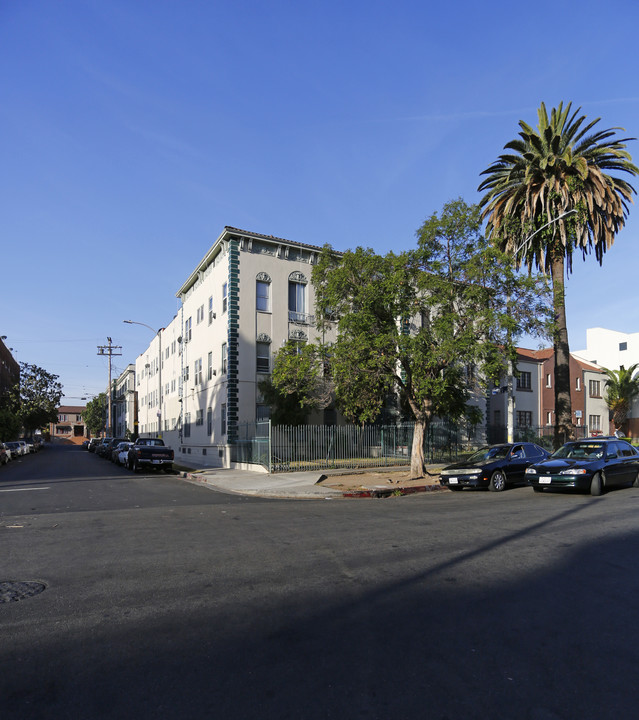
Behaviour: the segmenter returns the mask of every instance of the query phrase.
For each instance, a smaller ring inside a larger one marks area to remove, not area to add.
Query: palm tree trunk
[[[553,288],[554,332],[554,358],[555,368],[554,379],[555,411],[554,448],[558,448],[572,436],[572,421],[570,371],[569,363],[570,356],[565,307],[564,266],[564,254],[562,252],[552,259],[551,266],[551,272]]]

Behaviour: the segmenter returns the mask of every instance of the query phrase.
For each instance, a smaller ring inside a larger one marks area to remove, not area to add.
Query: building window
[[[256,404],[256,422],[264,422],[269,420],[270,416],[270,406],[263,404]]]
[[[197,384],[201,384],[203,380],[202,371],[202,358],[195,360],[194,367],[194,382],[197,386]]]
[[[204,416],[203,418],[204,413],[203,409],[198,409],[196,412],[196,426],[202,426],[204,421]]]
[[[257,311],[266,312],[270,312],[270,283],[260,280],[256,280],[256,307]]]
[[[590,397],[597,397],[597,398],[601,397],[600,385],[600,381],[594,380],[589,380],[589,393]]]
[[[305,300],[306,290],[306,284],[295,281],[289,281],[289,299],[288,303],[289,315],[289,319],[293,321],[302,322],[306,321],[306,304]]]
[[[576,391],[581,391],[581,379],[582,378],[578,377],[576,379],[576,385],[575,387]]]
[[[204,317],[204,305],[201,305],[197,310],[197,318],[196,323],[199,324],[203,321]]]
[[[532,426],[532,411],[517,411],[517,426],[521,428],[527,428]]]
[[[552,376],[549,372],[547,375],[546,373],[546,388],[551,388],[552,386]]]
[[[185,327],[184,340],[185,342],[189,342],[191,340],[192,336],[192,317],[190,317],[186,320]]]
[[[210,325],[215,317],[215,315],[213,311],[213,297],[211,296],[208,300],[208,324]]]
[[[228,294],[228,284],[224,283],[222,287],[222,312],[225,313],[227,312]]]
[[[222,359],[222,374],[226,374],[227,372],[227,344],[226,342],[222,344],[222,353],[221,351],[222,356],[221,361]]]
[[[517,390],[531,390],[531,373],[529,372],[522,371],[517,378]]]
[[[593,431],[601,431],[601,415],[589,415],[589,430],[592,434]]]
[[[207,409],[207,434],[209,437],[212,436],[213,432],[213,417],[212,408],[210,407],[208,408]]]
[[[553,415],[552,411],[548,411],[546,415],[546,425],[551,426],[553,425],[553,420],[552,415]]]
[[[221,408],[221,434],[226,436],[227,432],[227,405],[222,403]]]
[[[210,381],[213,377],[213,353],[209,351],[208,356],[208,360],[207,377]]]
[[[619,351],[626,351],[627,349],[627,342],[620,342],[619,345]]]
[[[188,364],[185,368],[184,366],[184,376],[183,378],[185,382],[189,380],[189,368]]]
[[[262,342],[256,342],[256,369],[258,373],[268,373],[270,370],[270,343]]]
[[[189,413],[185,413],[184,425],[183,432],[184,437],[190,437],[191,431],[191,414]]]

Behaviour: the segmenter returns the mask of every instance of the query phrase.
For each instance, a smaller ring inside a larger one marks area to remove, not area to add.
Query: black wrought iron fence
[[[238,439],[231,449],[231,459],[235,462],[260,464],[272,472],[351,468],[384,467],[410,464],[414,424],[361,426],[352,425],[340,426],[271,426],[269,422],[241,424],[238,428]],[[446,462],[454,460],[461,454],[485,443],[485,430],[461,426],[442,420],[431,424],[425,433],[424,450],[427,462]]]

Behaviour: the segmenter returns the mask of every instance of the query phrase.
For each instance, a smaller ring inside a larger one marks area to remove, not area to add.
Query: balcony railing
[[[315,319],[314,315],[299,312],[295,311],[289,310],[289,322],[297,324],[308,325],[312,325],[315,323]]]

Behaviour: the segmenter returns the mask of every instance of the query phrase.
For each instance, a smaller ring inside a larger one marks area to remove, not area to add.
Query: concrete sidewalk
[[[219,468],[205,468],[185,467],[185,463],[178,463],[176,469],[180,476],[189,482],[201,484],[218,491],[251,496],[294,499],[323,499],[328,500],[344,498],[380,498],[392,496],[444,490],[440,485],[427,485],[416,487],[390,487],[367,489],[348,490],[344,491],[316,484],[327,475],[319,471],[280,473],[269,474],[246,470]]]
[[[263,497],[309,499],[334,499],[343,497],[343,493],[333,489],[320,486],[315,484],[324,476],[321,472],[299,472],[276,474],[263,473],[245,470],[218,468],[197,469],[193,468],[178,470],[179,474],[186,480],[193,483],[202,484],[219,491],[237,494],[258,496]]]

